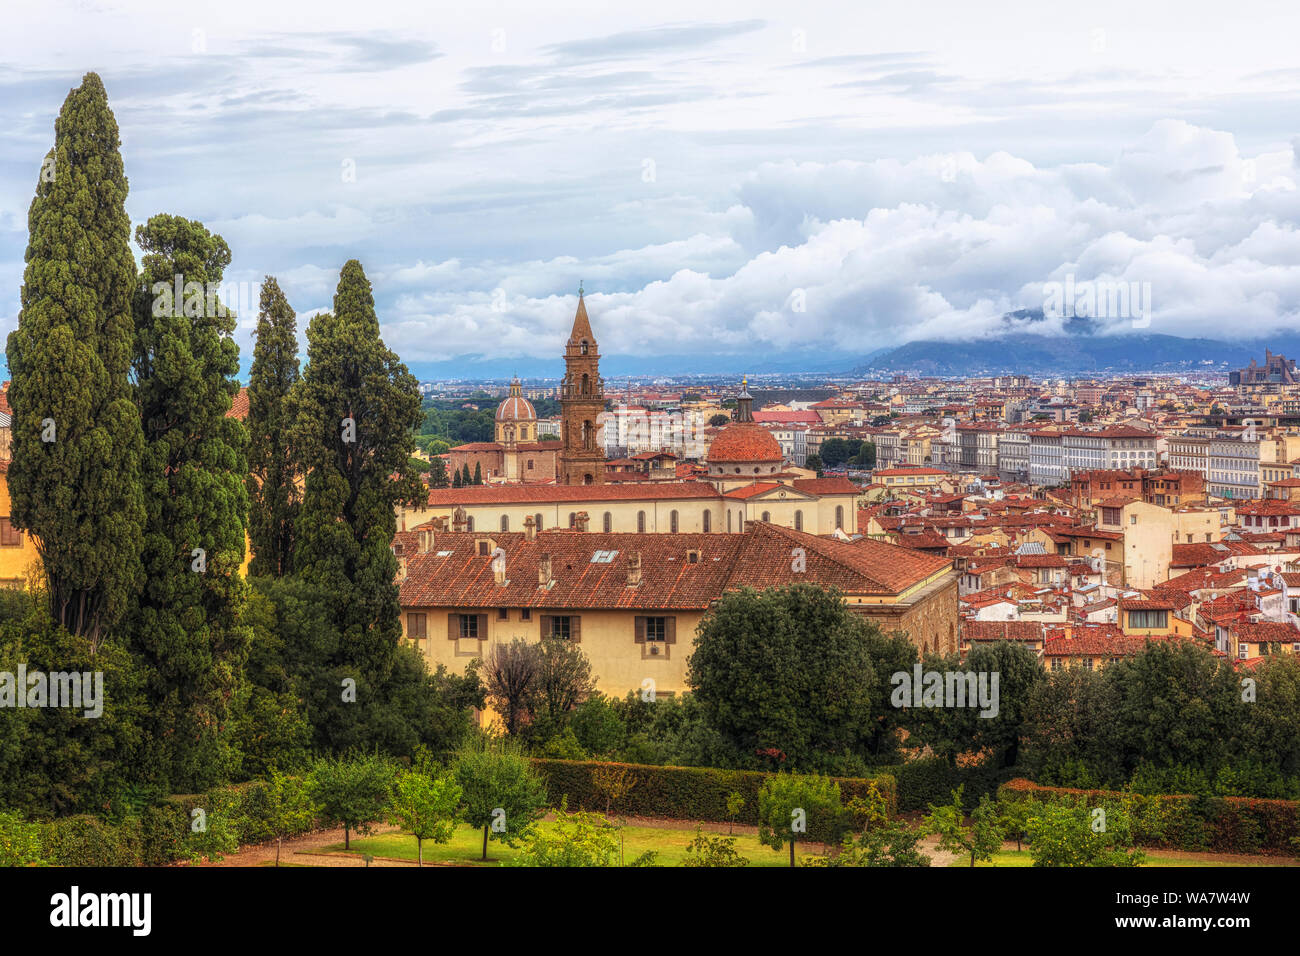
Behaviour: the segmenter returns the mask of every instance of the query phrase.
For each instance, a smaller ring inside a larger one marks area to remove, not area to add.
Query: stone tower
[[[560,398],[562,409],[562,447],[556,484],[576,485],[605,483],[605,456],[603,446],[598,440],[597,418],[604,409],[603,381],[599,375],[598,362],[599,356],[585,307],[583,292],[580,286],[576,317],[565,350],[566,373],[561,385]]]

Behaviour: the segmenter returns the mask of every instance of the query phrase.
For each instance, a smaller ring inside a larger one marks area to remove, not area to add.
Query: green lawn
[[[448,844],[424,843],[424,863],[447,863],[498,866],[514,859],[519,851],[497,841],[488,841],[488,863],[481,862],[482,831],[462,824]],[[657,866],[678,866],[686,856],[686,849],[695,836],[695,830],[629,826],[623,829],[624,859],[629,863],[644,851],[658,850]],[[409,835],[391,833],[365,837],[352,836],[351,853],[358,855],[366,853],[376,856],[416,861],[416,840]],[[757,837],[737,834],[734,848],[754,866],[788,866],[788,848],[778,852],[759,843]],[[331,852],[343,852],[342,842],[321,849]],[[555,824],[544,820],[539,826],[549,831]],[[806,852],[821,852],[819,847]],[[805,856],[805,852],[798,851],[797,857]]]
[[[1203,859],[1195,859],[1180,857],[1171,857],[1148,851],[1144,867],[1242,867],[1280,865],[1290,861],[1286,858],[1278,858],[1276,863],[1264,862],[1231,862],[1214,860],[1208,856]],[[1033,862],[1028,850],[1003,850],[994,854],[991,861],[977,863],[976,867],[1031,867]],[[969,866],[969,856],[964,860],[956,860],[949,867]]]

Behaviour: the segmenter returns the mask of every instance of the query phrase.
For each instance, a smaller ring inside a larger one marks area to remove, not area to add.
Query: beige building
[[[887,631],[904,631],[919,648],[948,654],[957,650],[957,580],[948,560],[876,541],[840,542],[757,522],[743,533],[666,535],[562,531],[493,533],[445,532],[428,527],[397,534],[393,546],[401,569],[400,600],[405,637],[423,652],[431,668],[442,665],[459,674],[473,659],[483,660],[497,644],[559,635],[581,645],[603,692],[616,696],[653,686],[658,695],[686,691],[686,667],[701,617],[725,592],[745,587],[760,589],[803,582],[839,588],[852,608]]]

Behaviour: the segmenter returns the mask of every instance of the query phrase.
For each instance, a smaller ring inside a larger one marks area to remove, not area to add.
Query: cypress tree
[[[461,477],[461,482],[462,486],[468,486],[473,484],[474,482],[468,467],[468,463],[465,463],[462,468]]]
[[[89,72],[65,100],[55,125],[55,145],[46,159],[29,214],[29,238],[18,328],[9,337],[6,349],[12,380],[7,397],[13,410],[13,459],[7,472],[14,524],[34,534],[45,574],[52,618],[71,632],[88,639],[93,652],[120,622],[142,580],[140,550],[145,513],[141,480],[142,429],[128,379],[133,336],[131,301],[136,272],[129,244],[130,224],[124,206],[128,185],[123,169],[118,129],[99,76]]]
[[[282,577],[292,572],[293,530],[300,502],[299,471],[290,442],[287,401],[292,386],[299,378],[295,316],[275,278],[268,275],[262,285],[256,340],[248,387],[249,410],[247,424],[250,437],[248,490],[250,502],[249,532],[253,556],[249,574]]]
[[[295,413],[294,440],[306,478],[297,526],[294,561],[297,574],[321,593],[341,636],[336,673],[356,679],[359,703],[386,679],[401,632],[396,581],[397,561],[390,548],[396,529],[395,504],[420,501],[423,486],[410,464],[414,431],[421,421],[419,384],[381,338],[370,284],[359,262],[351,259],[342,269],[331,312],[315,316],[308,327],[308,362],[291,398]]]
[[[227,725],[247,654],[248,630],[240,621],[247,589],[240,571],[244,556],[247,503],[247,435],[241,422],[226,415],[238,390],[238,348],[232,337],[237,318],[218,298],[218,289],[231,256],[227,243],[199,223],[172,215],[156,215],[136,230],[136,240],[144,255],[135,305],[134,375],[145,444],[143,472],[147,518],[141,553],[147,577],[131,616],[130,640],[145,675],[150,711],[146,726],[151,757],[147,772],[156,773],[158,783],[191,793],[223,780],[234,769]]]
[[[481,485],[483,481],[480,463],[476,462],[474,471],[473,480],[473,485]]]
[[[462,483],[461,474],[459,470],[453,472],[452,488],[458,488],[462,487]]]

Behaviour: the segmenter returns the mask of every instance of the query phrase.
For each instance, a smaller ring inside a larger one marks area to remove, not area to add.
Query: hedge
[[[1024,799],[1089,806],[1121,805],[1127,808],[1133,820],[1136,843],[1182,850],[1231,853],[1295,855],[1300,836],[1300,801],[1178,794],[1174,795],[1144,795],[1128,792],[1050,787],[1040,786],[1024,779],[1015,779],[999,787],[999,798]]]
[[[940,805],[949,804],[953,790],[963,787],[963,802],[967,809],[974,808],[983,795],[995,796],[999,786],[1015,777],[1015,768],[997,768],[986,766],[954,767],[945,758],[935,757],[916,760],[903,764],[880,767],[880,771],[894,777],[897,782],[897,795],[898,809],[903,812],[927,811],[931,804]]]
[[[740,792],[745,802],[734,822],[754,825],[758,824],[758,793],[765,780],[776,774],[768,772],[533,758],[532,763],[546,783],[550,800],[554,806],[566,797],[570,808],[606,812],[606,798],[595,785],[591,774],[598,769],[616,769],[625,771],[633,782],[626,795],[610,804],[610,812],[639,816],[727,822],[726,801],[731,792]],[[897,810],[896,782],[890,774],[881,773],[869,778],[829,778],[840,786],[841,800],[846,804],[854,797],[866,797],[873,782],[891,814]],[[809,821],[809,840],[838,838],[837,833],[823,832],[817,821]]]

